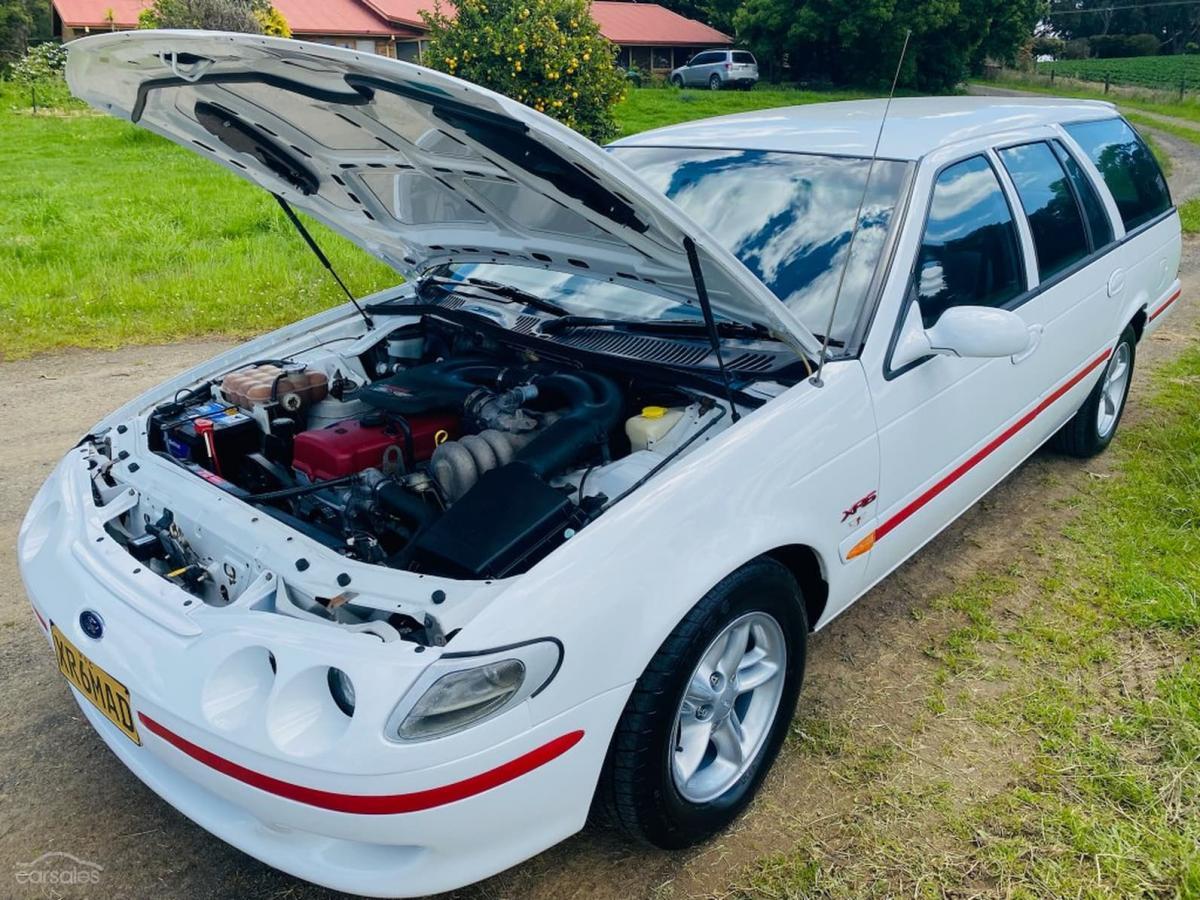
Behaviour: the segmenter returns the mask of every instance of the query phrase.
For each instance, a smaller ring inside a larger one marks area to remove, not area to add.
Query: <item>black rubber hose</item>
[[[410,368],[363,390],[357,395],[369,405],[400,415],[412,415],[448,409],[460,409],[468,396],[481,386],[494,386],[504,370],[501,366],[477,359],[448,360]]]
[[[432,523],[439,516],[439,511],[417,495],[393,481],[382,482],[376,489],[375,495],[378,500],[387,510],[400,519],[414,532]]]
[[[526,464],[544,479],[565,470],[588,450],[605,443],[620,421],[623,409],[623,397],[617,384],[610,378],[593,373],[557,374],[533,379],[539,391],[560,393],[570,404],[569,411],[543,430],[532,441],[516,454],[516,460]]]

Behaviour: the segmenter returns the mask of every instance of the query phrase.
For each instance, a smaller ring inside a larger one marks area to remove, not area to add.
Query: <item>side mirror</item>
[[[918,304],[910,303],[900,335],[892,355],[891,367],[898,368],[930,355],[945,355],[966,358],[998,358],[1019,355],[1029,348],[1031,340],[1029,328],[1019,316],[1007,310],[974,306],[952,307],[944,311],[935,324],[927,329],[922,326]]]

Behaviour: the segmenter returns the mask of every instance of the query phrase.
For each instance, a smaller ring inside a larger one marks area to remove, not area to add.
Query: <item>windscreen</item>
[[[612,148],[617,157],[686,211],[747,267],[814,333],[825,334],[844,267],[845,275],[830,337],[845,341],[851,336],[865,303],[892,226],[893,216],[909,171],[909,163],[890,160],[876,160],[864,202],[863,194],[870,163],[868,159],[747,150],[624,146]],[[858,232],[850,249],[854,218],[862,201]]]

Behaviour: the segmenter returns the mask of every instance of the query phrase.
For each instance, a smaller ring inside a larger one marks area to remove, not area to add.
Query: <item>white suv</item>
[[[677,87],[706,87],[712,90],[719,90],[728,87],[751,90],[759,79],[758,65],[754,57],[749,51],[721,49],[704,51],[691,58],[686,64],[673,70],[670,75],[670,83]]]

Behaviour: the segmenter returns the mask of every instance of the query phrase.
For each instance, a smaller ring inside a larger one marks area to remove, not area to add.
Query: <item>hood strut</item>
[[[329,260],[288,203],[279,194],[272,194],[288,218],[310,248],[316,257],[337,283],[366,323],[368,329],[374,329],[373,321],[360,305],[357,300],[334,269]]]
[[[712,310],[695,244],[691,237],[684,237],[684,244],[702,313],[706,324],[709,339],[716,356],[718,367],[730,408],[732,422],[736,423],[740,417],[734,403],[734,397],[728,373],[724,362],[720,340],[716,323]]]

